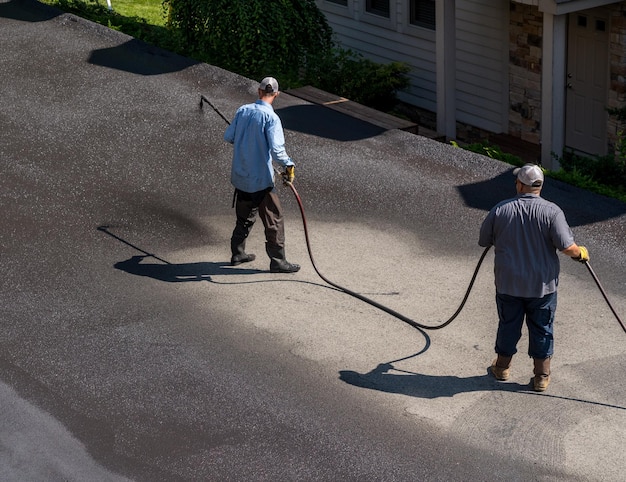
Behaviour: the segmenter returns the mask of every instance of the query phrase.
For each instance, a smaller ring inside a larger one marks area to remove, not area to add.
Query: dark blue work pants
[[[513,356],[517,351],[517,344],[521,337],[524,318],[529,332],[529,342],[528,353],[530,357],[540,359],[552,357],[554,348],[553,333],[553,325],[557,302],[557,295],[555,291],[541,298],[523,298],[502,294],[496,294],[496,302],[499,319],[495,350],[497,354],[504,356]]]

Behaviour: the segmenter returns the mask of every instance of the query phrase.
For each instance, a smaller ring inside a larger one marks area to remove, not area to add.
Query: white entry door
[[[607,153],[607,105],[609,66],[609,23],[608,16],[602,16],[602,9],[572,13],[569,17],[567,77],[566,112],[566,146],[580,152],[593,155],[603,155]]]

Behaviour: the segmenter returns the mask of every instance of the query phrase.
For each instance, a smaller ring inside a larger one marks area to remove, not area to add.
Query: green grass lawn
[[[145,19],[148,23],[153,25],[164,26],[165,22],[165,17],[161,0],[110,0],[111,4],[113,10],[121,15],[129,17],[139,17]],[[97,0],[102,4],[107,5],[106,0]]]
[[[161,27],[165,26],[165,16],[162,3],[162,0],[110,0],[113,13],[130,19],[135,18],[140,18],[145,20],[149,25],[153,25]],[[81,11],[88,12],[93,11],[95,6],[100,6],[108,8],[107,0],[40,0],[41,2],[58,7],[62,9],[80,14]],[[100,21],[96,18],[92,18],[88,13],[87,17],[93,20]]]

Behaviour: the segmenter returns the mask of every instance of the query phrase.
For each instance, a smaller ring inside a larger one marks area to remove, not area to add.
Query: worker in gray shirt
[[[497,357],[492,363],[491,372],[497,380],[507,380],[510,376],[510,368],[513,355],[517,352],[517,344],[521,337],[523,323],[525,319],[529,334],[528,355],[534,359],[533,387],[535,391],[545,391],[550,381],[550,361],[554,351],[553,324],[557,301],[557,290],[560,267],[558,251],[581,262],[589,261],[588,249],[576,244],[571,230],[560,207],[540,197],[545,177],[540,167],[531,163],[514,170],[517,196],[499,203],[491,209],[480,228],[479,245],[483,247],[494,246],[495,256],[494,264],[496,293],[496,303],[499,320],[495,348]]]

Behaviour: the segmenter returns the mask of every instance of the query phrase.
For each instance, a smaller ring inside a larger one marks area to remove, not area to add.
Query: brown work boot
[[[512,357],[510,356],[497,355],[499,356],[493,362],[491,366],[491,372],[496,379],[500,381],[505,381],[509,379],[510,375],[510,368]]]
[[[534,358],[534,372],[533,385],[534,391],[541,392],[546,390],[550,382],[550,364],[551,358],[541,359]]]

